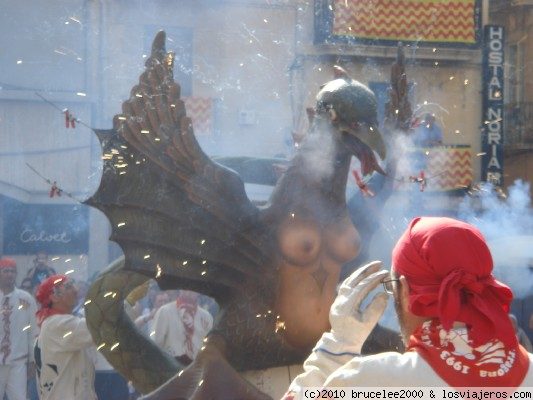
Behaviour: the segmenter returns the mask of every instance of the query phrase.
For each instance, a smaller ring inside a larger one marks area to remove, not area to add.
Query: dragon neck
[[[271,198],[271,204],[281,203],[285,205],[284,209],[288,210],[306,204],[313,204],[319,207],[328,208],[332,207],[339,208],[346,208],[346,201],[345,197],[347,178],[350,166],[351,156],[332,135],[318,135],[303,142],[301,147],[288,169],[278,184]]]

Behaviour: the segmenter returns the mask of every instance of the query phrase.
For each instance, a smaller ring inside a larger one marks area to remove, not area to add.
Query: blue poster
[[[60,205],[38,204],[27,204],[5,197],[2,200],[3,230],[3,255],[24,255],[35,254],[41,250],[49,254],[87,254],[89,238],[88,213],[87,206],[79,204],[64,204]]]

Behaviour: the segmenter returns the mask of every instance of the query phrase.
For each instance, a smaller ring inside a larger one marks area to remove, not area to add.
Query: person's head
[[[392,282],[397,310],[405,342],[422,322],[429,319],[438,319],[446,330],[450,330],[455,322],[464,323],[469,329],[470,337],[476,346],[496,337],[506,343],[514,342],[515,336],[507,314],[512,297],[510,288],[494,279],[492,274],[493,264],[491,254],[481,233],[473,226],[457,220],[441,217],[419,217],[412,221],[393,249],[391,278],[396,280]]]
[[[17,273],[17,266],[15,260],[10,258],[0,258],[0,288],[3,290],[13,290],[15,284]]]
[[[38,269],[43,269],[48,267],[48,257],[47,253],[43,251],[39,251],[36,255],[35,259],[34,260],[35,267]]]
[[[36,293],[36,298],[42,309],[47,309],[56,311],[67,314],[72,313],[78,301],[78,293],[77,288],[73,280],[64,275],[53,275],[44,280],[39,286]]]

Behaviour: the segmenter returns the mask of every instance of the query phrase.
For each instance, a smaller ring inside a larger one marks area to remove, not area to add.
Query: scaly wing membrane
[[[244,185],[238,174],[214,162],[203,152],[194,135],[191,120],[187,117],[179,86],[172,78],[173,54],[165,52],[165,32],[160,32],[155,38],[151,54],[138,84],[132,89],[130,99],[123,103],[123,114],[115,116],[113,130],[96,132],[103,146],[104,170],[101,184],[96,194],[86,202],[102,210],[111,221],[113,229],[111,239],[120,244],[126,256],[126,268],[138,271],[157,278],[162,287],[187,288],[213,296],[221,301],[230,288],[237,288],[249,277],[256,276],[269,261],[270,248],[269,232],[260,222],[259,211],[246,196]]]

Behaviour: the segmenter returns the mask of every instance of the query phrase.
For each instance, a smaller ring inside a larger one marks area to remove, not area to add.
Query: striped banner
[[[412,160],[423,160],[423,165],[419,165],[427,180],[427,186],[425,191],[447,191],[463,189],[470,185],[473,180],[472,155],[470,146],[466,145],[450,145],[426,148],[419,148],[409,153]],[[405,182],[397,187],[401,190],[412,190],[412,184]],[[421,171],[413,171],[413,176],[418,176]]]
[[[331,29],[331,35],[351,38],[393,41],[413,41],[451,43],[472,45],[477,43],[480,12],[480,6],[478,0],[332,0],[331,9],[333,13],[333,21]]]
[[[203,97],[184,97],[183,100],[185,104],[187,116],[191,118],[194,130],[196,136],[209,136],[214,134],[215,101],[211,98]]]

